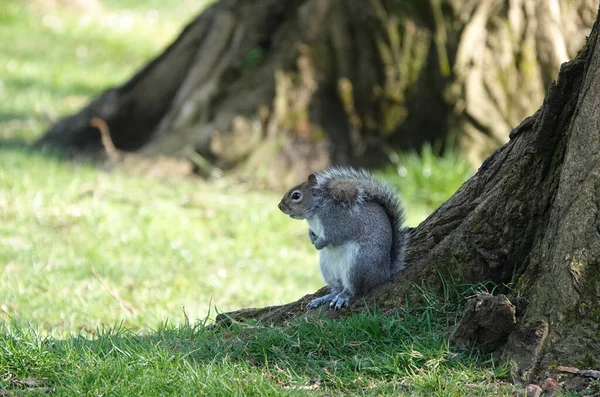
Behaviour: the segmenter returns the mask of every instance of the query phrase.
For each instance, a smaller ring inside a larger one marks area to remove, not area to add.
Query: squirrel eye
[[[296,191],[292,193],[291,198],[294,200],[300,200],[302,196],[302,194],[301,193]]]

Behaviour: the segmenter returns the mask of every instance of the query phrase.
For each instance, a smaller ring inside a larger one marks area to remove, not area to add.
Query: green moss
[[[244,58],[242,67],[244,71],[249,71],[261,61],[264,57],[264,49],[256,47],[249,51]]]
[[[557,368],[560,364],[560,362],[556,360],[552,360],[548,365],[548,370],[551,372],[557,371]]]
[[[388,135],[393,133],[397,128],[406,118],[408,113],[405,107],[396,103],[386,102],[382,102],[382,121],[381,130],[383,134]]]
[[[319,126],[317,125],[313,125],[309,139],[311,143],[318,143],[323,141],[327,138],[327,134],[325,130]]]
[[[597,268],[597,264],[591,263],[587,263],[579,269],[581,272],[581,280],[583,280],[582,291],[582,300],[579,304],[579,309],[584,311],[586,317],[595,323],[600,329],[600,307],[596,302],[598,298],[598,294],[600,293],[600,273],[594,270]]]
[[[331,61],[333,57],[331,55],[332,49],[323,43],[320,45],[314,46],[314,47],[306,45],[303,46],[303,50],[306,55],[310,58],[313,68],[321,75],[327,75],[332,68]]]
[[[534,47],[533,43],[526,41],[521,49],[521,61],[518,66],[518,68],[522,77],[522,81],[536,80],[538,76],[538,65]]]
[[[354,98],[352,82],[346,78],[340,78],[338,81],[338,94],[343,106],[346,111],[354,109]]]
[[[437,50],[438,55],[439,69],[442,76],[448,77],[451,73],[451,68],[447,51],[447,36],[446,29],[449,23],[445,20],[442,8],[442,2],[439,0],[431,0],[431,8],[436,27],[434,40]]]
[[[578,368],[585,369],[597,368],[600,363],[600,361],[595,357],[590,354],[586,354],[582,359],[578,360],[575,364]]]

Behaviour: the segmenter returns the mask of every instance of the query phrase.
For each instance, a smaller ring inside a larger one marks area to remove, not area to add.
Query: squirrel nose
[[[282,212],[287,214],[286,209],[287,208],[288,208],[286,204],[281,201],[278,205],[279,210]]]

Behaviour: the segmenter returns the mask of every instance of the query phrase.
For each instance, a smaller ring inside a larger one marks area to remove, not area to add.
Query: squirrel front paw
[[[308,231],[309,238],[312,244],[314,245],[316,240],[318,239],[317,235],[310,229]]]
[[[327,245],[327,241],[322,237],[318,237],[313,243],[316,249],[319,250],[320,250],[326,247]]]

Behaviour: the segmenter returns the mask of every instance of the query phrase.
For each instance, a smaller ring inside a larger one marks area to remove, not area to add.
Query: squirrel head
[[[290,189],[282,198],[278,206],[281,211],[292,218],[300,220],[308,218],[314,210],[318,201],[318,191],[317,178],[314,174],[310,174],[308,180]]]

